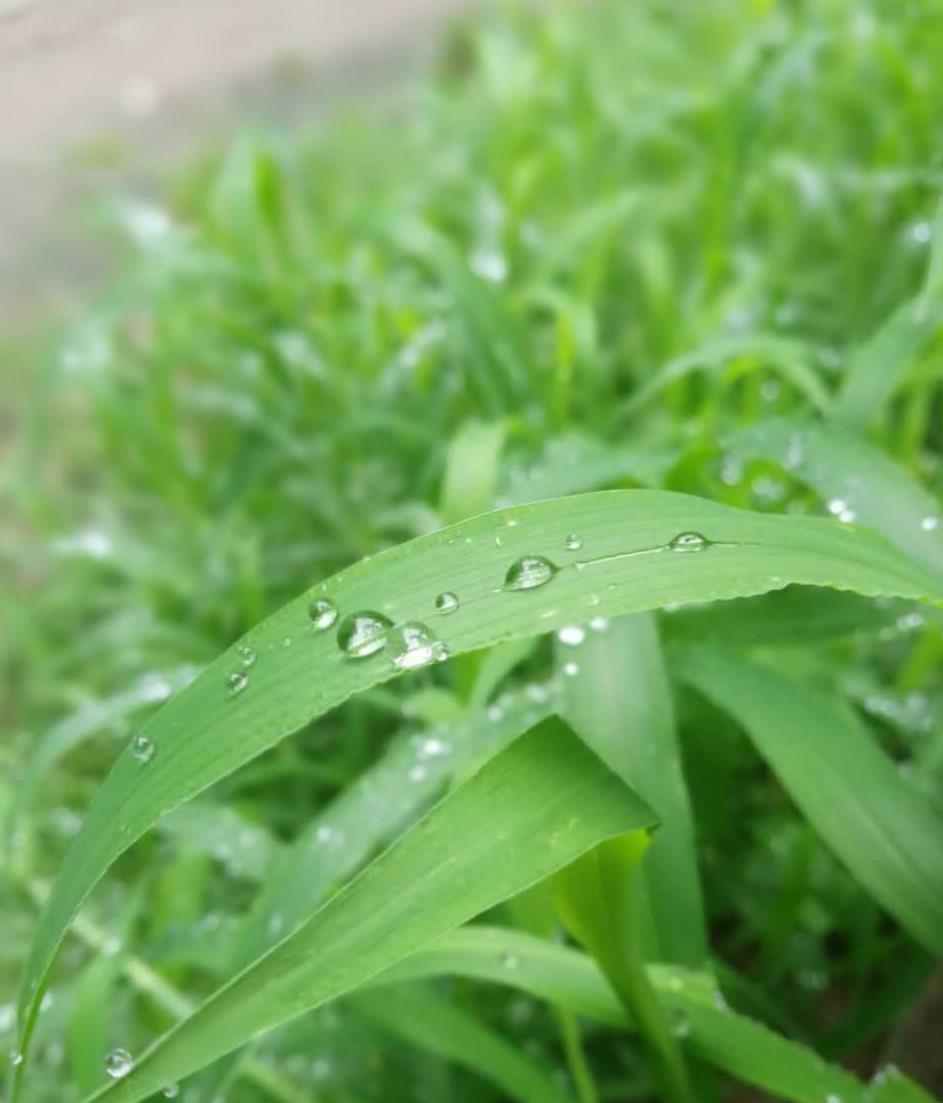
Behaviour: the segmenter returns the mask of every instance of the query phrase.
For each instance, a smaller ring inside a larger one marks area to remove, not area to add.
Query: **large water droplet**
[[[504,589],[511,591],[522,591],[540,587],[550,582],[556,573],[558,569],[554,564],[544,557],[535,555],[526,555],[515,561],[507,571],[504,582]]]
[[[241,645],[237,648],[237,652],[244,667],[249,668],[256,662],[257,656],[257,652],[251,646],[245,645]]]
[[[410,622],[399,627],[390,634],[390,643],[394,665],[399,669],[414,669],[448,658],[448,651],[445,645],[424,625],[418,622]]]
[[[585,631],[580,625],[569,625],[563,627],[558,631],[557,636],[558,640],[563,644],[569,646],[579,646],[585,641]]]
[[[308,614],[314,628],[318,631],[322,631],[328,629],[336,622],[338,614],[337,607],[328,599],[321,596],[312,600],[308,608]]]
[[[435,599],[435,608],[438,613],[446,615],[455,612],[459,607],[459,599],[453,592],[442,592]]]
[[[337,642],[340,649],[350,658],[359,659],[371,656],[382,650],[387,645],[387,634],[392,627],[392,621],[381,613],[367,610],[347,616],[340,624],[337,634]]]
[[[566,536],[565,544],[566,549],[570,551],[577,551],[581,549],[583,545],[583,540],[577,533],[571,533]]]
[[[152,740],[147,736],[143,734],[138,734],[132,739],[131,748],[133,756],[140,762],[148,762],[153,756],[155,752],[155,746]]]
[[[670,550],[682,552],[696,552],[701,551],[707,548],[709,544],[708,540],[700,533],[691,531],[681,533],[670,540],[668,546]]]
[[[133,1061],[131,1055],[127,1050],[120,1048],[109,1053],[106,1059],[105,1068],[107,1075],[113,1079],[120,1079],[128,1075],[131,1071],[133,1067]]]
[[[241,693],[248,686],[249,678],[247,674],[241,671],[231,672],[227,677],[226,683],[230,691],[233,695]]]

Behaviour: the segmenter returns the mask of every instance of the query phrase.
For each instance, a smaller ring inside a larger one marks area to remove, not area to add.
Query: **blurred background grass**
[[[943,175],[943,13],[935,2],[644,2],[502,11],[446,35],[432,73],[394,103],[335,114],[305,133],[251,129],[180,170],[160,202],[121,197],[110,209],[121,273],[62,333],[5,341],[2,418],[2,721],[0,807],[10,828],[0,967],[2,1030],[33,915],[29,889],[52,875],[83,808],[134,725],[239,634],[317,577],[443,523],[443,478],[450,445],[472,418],[495,425],[497,504],[600,486],[662,485],[760,509],[820,509],[784,470],[725,456],[723,435],[764,415],[807,408],[807,376],[833,391],[852,352],[920,285]],[[893,1031],[927,1001],[928,961],[893,928],[822,848],[719,715],[702,716],[686,737],[715,945],[753,993],[754,1011],[864,1068],[889,1046],[924,1048]],[[238,856],[221,861],[201,832],[167,834],[130,853],[96,901],[101,917],[179,983],[200,988],[192,945],[245,910],[253,845],[276,848],[372,761],[383,738],[403,726],[395,699],[358,701],[221,784],[211,802]],[[330,1099],[491,1098],[472,1077],[425,1057],[417,1088],[371,1027],[336,1023],[332,1065],[304,1068]],[[913,362],[881,445],[939,492],[942,424],[938,336]],[[553,1063],[555,1043],[536,1006],[491,994],[480,1003]],[[882,719],[903,756],[920,743],[926,785],[939,800],[940,736],[926,752],[926,714]],[[886,652],[824,643],[816,660],[841,677],[888,678]],[[611,1035],[597,1056],[613,1100],[647,1094],[649,1082]],[[40,1099],[77,1099],[72,1072],[50,1025]],[[72,947],[62,970],[62,1018],[83,979],[84,951]],[[101,1044],[125,1012],[148,1018],[126,992],[104,1018]],[[935,703],[940,673],[930,668],[916,689]],[[893,671],[891,704],[914,688]]]

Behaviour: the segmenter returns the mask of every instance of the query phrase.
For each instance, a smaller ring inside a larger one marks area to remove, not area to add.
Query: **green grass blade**
[[[656,994],[693,1053],[725,1073],[774,1096],[800,1103],[822,1103],[831,1096],[847,1103],[865,1103],[868,1090],[847,1071],[828,1064],[810,1048],[780,1036],[762,1024],[734,1012],[722,1003],[709,977],[674,966],[651,965],[647,969]],[[378,982],[457,975],[519,988],[536,997],[563,1006],[580,1015],[615,1026],[633,1026],[595,963],[586,955],[510,929],[473,926],[447,933],[379,978]]]
[[[677,670],[683,678],[739,722],[815,830],[863,886],[920,943],[937,955],[943,955],[943,822],[925,796],[909,784],[851,713],[818,691],[720,649],[690,647],[677,654]]]
[[[465,1011],[426,986],[414,983],[379,988],[359,993],[352,999],[355,1008],[406,1042],[445,1057],[472,1070],[501,1089],[504,1097],[526,1103],[568,1103],[569,1097],[544,1070],[521,1054],[513,1045]]]
[[[558,643],[559,658],[576,666],[575,674],[563,678],[565,715],[574,728],[618,775],[645,799],[657,813],[662,824],[638,873],[652,930],[646,932],[651,958],[700,968],[708,958],[704,909],[696,858],[693,816],[682,768],[671,694],[653,614],[638,614],[589,627],[578,646]]]
[[[484,512],[492,506],[498,478],[500,461],[505,435],[505,426],[503,422],[485,423],[473,421],[466,424],[450,443],[447,455],[440,509],[443,521],[447,524],[456,522],[472,515]]]
[[[905,470],[872,445],[839,426],[779,419],[764,423],[736,437],[732,443],[735,451],[782,461],[791,469],[793,474],[821,495],[835,512],[850,511],[856,521],[874,529],[907,554],[936,570],[943,571],[943,505]]]
[[[673,602],[710,600],[766,592],[791,582],[838,587],[862,592],[943,601],[943,581],[868,533],[853,532],[831,521],[754,514],[685,495],[640,490],[603,492],[487,514],[383,552],[318,585],[257,626],[239,646],[249,646],[258,659],[246,673],[243,652],[232,647],[160,711],[144,731],[155,751],[143,762],[129,745],[100,789],[65,860],[38,926],[23,978],[20,1003],[20,1048],[26,1052],[45,977],[72,915],[110,864],[165,813],[345,699],[398,674],[386,648],[368,659],[352,660],[337,647],[336,625],[318,632],[307,612],[313,598],[328,598],[344,616],[359,610],[378,610],[395,624],[429,622],[452,655],[544,631],[590,616],[639,612]],[[522,556],[544,556],[560,569],[540,587],[510,592],[502,586],[508,571]],[[456,592],[461,608],[446,616],[435,614],[436,594]],[[676,551],[671,544],[680,534],[701,533],[709,543],[694,545],[701,550]],[[243,692],[233,693],[227,681],[235,674],[249,679]],[[581,547],[567,549],[569,535],[578,533]],[[19,1082],[25,1061],[15,1071]]]
[[[94,1098],[131,1103],[202,1067],[258,1034],[355,988],[436,936],[552,874],[603,840],[652,825],[652,812],[558,720],[547,720],[523,736],[446,799],[390,849],[330,901],[305,925],[213,996],[197,1012],[147,1051],[126,1078],[103,1089]]]

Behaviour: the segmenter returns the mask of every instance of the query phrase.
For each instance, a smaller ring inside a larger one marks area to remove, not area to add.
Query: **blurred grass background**
[[[0,966],[0,1005],[11,999],[33,912],[26,885],[50,877],[86,803],[133,726],[235,637],[317,577],[443,523],[443,478],[450,444],[472,418],[496,425],[498,504],[597,486],[662,485],[760,509],[820,509],[781,469],[735,463],[722,450],[724,434],[767,414],[804,409],[803,371],[834,390],[850,354],[921,283],[943,176],[943,13],[935,1],[640,2],[502,12],[451,33],[429,78],[394,106],[332,117],[302,136],[254,130],[182,171],[161,202],[116,201],[122,274],[63,335],[6,348],[2,399],[2,722],[0,807],[10,827]],[[755,1011],[863,1067],[888,1045],[925,1047],[893,1032],[927,996],[928,961],[893,929],[814,839],[718,714],[686,739],[716,947],[752,980]],[[212,799],[267,848],[296,835],[317,808],[359,774],[401,719],[388,702],[359,701],[225,781]],[[252,877],[207,855],[205,840],[156,838],[125,858],[97,904],[112,926],[133,925],[136,947],[178,981],[200,985],[191,954],[175,965],[172,946],[210,914],[222,926],[244,909]],[[940,493],[942,418],[938,336],[911,365],[882,446]],[[821,649],[835,674],[886,675],[886,658],[846,645]],[[445,1073],[429,1058],[429,1098],[488,1099],[468,1074]],[[616,1086],[608,1099],[646,1094],[615,1042],[598,1059]],[[374,1086],[337,1079],[326,1098],[394,1098],[388,1052]],[[548,1031],[524,1026],[538,1010],[495,1011],[551,1051]],[[71,1099],[50,1042],[48,1099]],[[339,1041],[351,1071],[377,1042]],[[905,720],[888,726],[904,749],[923,736]],[[923,780],[940,799],[938,752]],[[128,902],[148,896],[148,915],[131,920]],[[74,947],[62,972],[73,977],[84,959]],[[935,695],[940,673],[930,670],[918,689]]]

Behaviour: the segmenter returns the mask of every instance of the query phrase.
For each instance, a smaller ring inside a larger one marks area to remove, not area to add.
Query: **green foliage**
[[[329,121],[311,135],[247,135],[184,179],[162,209],[126,202],[116,212],[136,244],[120,283],[71,327],[58,353],[16,386],[3,492],[3,680],[0,1042],[18,1055],[1,1072],[23,1103],[156,1098],[173,1081],[190,1102],[604,1101],[725,1098],[741,1084],[798,1103],[917,1103],[943,1087],[931,1061],[933,957],[943,951],[943,471],[940,463],[943,235],[943,13],[935,3],[642,2],[503,14],[450,38],[439,71],[408,103]]]

